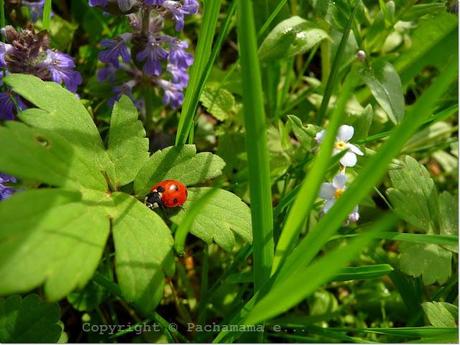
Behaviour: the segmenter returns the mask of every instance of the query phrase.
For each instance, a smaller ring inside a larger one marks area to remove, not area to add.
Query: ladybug
[[[145,201],[146,206],[152,209],[160,207],[161,208],[170,208],[179,207],[183,205],[187,199],[188,193],[186,186],[180,182],[176,180],[164,180],[155,185],[151,188],[151,192],[146,196]]]

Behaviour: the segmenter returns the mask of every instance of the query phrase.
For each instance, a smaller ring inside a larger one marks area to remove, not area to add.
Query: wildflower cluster
[[[10,73],[22,73],[34,75],[45,81],[54,81],[60,84],[64,84],[66,88],[72,92],[76,92],[78,87],[82,83],[82,78],[79,72],[75,71],[75,61],[68,55],[50,48],[49,41],[47,33],[43,31],[37,33],[31,25],[25,29],[16,31],[12,26],[8,26],[1,30],[7,42],[0,42],[0,68],[4,70],[0,76],[0,84],[2,77]],[[24,109],[26,104],[17,96],[7,90],[0,93],[0,119],[13,119],[16,107],[20,109]]]
[[[155,85],[163,90],[163,103],[174,108],[179,108],[183,101],[183,92],[188,83],[188,69],[193,62],[193,57],[188,51],[188,42],[167,34],[163,32],[166,20],[172,20],[176,33],[183,30],[185,17],[197,13],[199,6],[197,0],[183,0],[177,1],[163,0],[89,0],[89,5],[100,7],[113,14],[127,15],[132,31],[124,33],[113,39],[106,39],[101,42],[102,50],[99,55],[99,59],[106,66],[98,71],[98,80],[109,82],[113,85],[118,79],[115,74],[121,70],[128,77],[124,83],[113,88],[115,95],[108,103],[112,104],[124,94],[134,99],[133,93],[135,88],[147,85]]]
[[[347,178],[345,171],[347,167],[354,167],[357,163],[357,156],[363,156],[364,154],[357,146],[352,144],[349,142],[352,138],[354,134],[354,127],[347,125],[342,125],[339,129],[334,146],[333,155],[344,152],[344,153],[340,160],[341,167],[339,173],[333,178],[332,182],[323,183],[320,190],[320,197],[325,200],[323,208],[324,213],[328,212],[345,191],[346,187]],[[348,217],[348,222],[353,223],[359,221],[359,206],[355,206],[352,212]],[[325,135],[325,129],[316,134],[315,140],[316,140],[318,144],[321,143]]]

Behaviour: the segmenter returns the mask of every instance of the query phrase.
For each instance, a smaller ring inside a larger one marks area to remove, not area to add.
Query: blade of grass
[[[341,270],[341,272],[332,278],[332,281],[344,281],[366,279],[373,279],[381,277],[388,274],[394,270],[392,266],[388,264],[375,264],[377,265],[372,265],[357,267],[347,267]],[[379,234],[376,234],[375,238],[379,238]]]
[[[324,119],[329,103],[332,94],[337,83],[337,78],[339,70],[341,66],[341,61],[344,55],[344,53],[353,22],[358,6],[359,1],[356,1],[350,16],[348,20],[347,25],[343,34],[335,56],[327,82],[324,94],[320,108],[317,114],[317,124],[321,125]]]
[[[242,75],[244,120],[246,132],[246,143],[248,159],[249,182],[251,203],[254,255],[254,275],[255,291],[257,291],[269,277],[272,264],[274,247],[273,238],[273,216],[269,159],[267,147],[265,115],[260,69],[257,53],[257,44],[253,12],[253,5],[251,0],[238,0],[238,37]]]
[[[369,229],[345,246],[340,246],[308,266],[303,266],[296,271],[296,274],[290,276],[274,285],[270,291],[256,303],[255,307],[250,312],[243,322],[246,324],[256,324],[287,311],[316,290],[317,288],[326,283],[342,269],[370,243],[380,231],[384,231],[393,226],[396,222],[396,216],[388,215],[377,222]]]
[[[45,30],[49,30],[50,26],[51,15],[52,5],[52,0],[45,0],[45,2],[43,12],[43,26]]]
[[[222,0],[211,0],[204,2],[202,29],[200,33],[196,49],[195,61],[190,70],[190,81],[185,94],[184,101],[179,121],[175,144],[178,146],[186,144],[190,132],[194,122],[194,119],[200,96],[215,60],[221,47],[223,41],[228,33],[228,29],[232,15],[231,10],[227,17],[216,45],[212,48],[214,38],[218,19],[222,2]]]
[[[388,232],[378,234],[378,238],[381,239],[397,241],[403,241],[415,243],[426,244],[451,245],[458,246],[458,236],[449,236],[432,234],[414,234],[410,233]],[[332,239],[343,238],[351,238],[357,236],[356,234],[349,234],[351,235],[337,236]]]
[[[308,174],[303,182],[289,213],[277,245],[272,269],[272,273],[276,271],[287,255],[291,250],[301,230],[303,224],[310,212],[317,197],[318,193],[331,159],[332,153],[337,131],[344,117],[346,105],[358,80],[358,74],[353,72],[347,80],[340,95],[339,99],[330,120],[324,140]]]
[[[295,274],[296,270],[309,264],[322,247],[340,226],[342,222],[357,204],[368,194],[384,175],[390,162],[400,151],[405,143],[432,112],[435,105],[456,77],[457,71],[457,63],[448,63],[446,67],[408,112],[406,116],[399,126],[395,127],[392,134],[389,138],[363,168],[358,176],[334,206],[314,227],[289,256],[277,279],[281,280],[290,275]]]
[[[5,5],[4,0],[0,0],[0,28],[4,28],[6,26],[5,9]]]
[[[277,6],[276,7],[264,23],[258,32],[257,37],[259,42],[261,41],[263,37],[267,32],[274,20],[279,14],[288,1],[286,0],[280,0]]]

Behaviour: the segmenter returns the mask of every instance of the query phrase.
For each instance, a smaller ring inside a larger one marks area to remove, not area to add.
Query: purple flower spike
[[[154,5],[159,6],[163,4],[165,0],[144,0],[144,4],[148,6],[152,6]]]
[[[15,105],[12,96],[9,92],[3,92],[1,93],[0,94],[0,119],[3,120],[13,120],[15,117],[14,111],[15,109]]]
[[[170,64],[169,63],[167,67],[168,73],[169,71],[172,76],[172,80],[173,82],[176,86],[177,87],[181,89],[185,88],[188,84],[189,80],[189,76],[187,70],[181,68],[175,65]]]
[[[1,42],[0,43],[0,68],[6,67],[5,55],[14,48],[13,47],[13,46],[9,44]]]
[[[169,105],[175,109],[179,108],[182,104],[184,96],[182,91],[183,90],[179,88],[174,84],[168,81],[164,80],[160,80],[159,82],[159,86],[163,88],[164,91],[163,102],[165,105]]]
[[[0,173],[0,201],[5,199],[9,197],[14,193],[14,189],[9,186],[4,184],[12,183],[16,183],[16,178],[13,177],[2,173]]]
[[[51,50],[47,50],[47,57],[43,63],[47,68],[51,75],[51,80],[52,80],[58,83],[64,83],[67,89],[72,92],[76,92],[78,87],[82,82],[82,78],[79,72],[74,70],[75,64],[72,58],[67,54]]]
[[[160,46],[161,40],[154,37],[150,36],[147,44],[145,49],[138,53],[137,57],[136,57],[139,62],[145,61],[144,67],[143,69],[145,73],[151,76],[159,76],[162,72],[162,67],[161,63],[168,57],[168,53],[165,49]]]
[[[115,39],[104,39],[100,44],[107,49],[99,53],[99,61],[106,63],[112,63],[117,69],[119,66],[119,57],[121,57],[124,62],[127,63],[130,61],[130,52],[127,46],[126,47],[126,42],[131,38],[131,34],[125,34]]]

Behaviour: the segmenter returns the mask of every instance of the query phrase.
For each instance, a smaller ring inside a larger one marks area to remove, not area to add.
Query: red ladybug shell
[[[179,207],[183,205],[187,199],[188,193],[186,186],[180,182],[176,180],[164,180],[152,187],[151,192],[154,193],[160,193],[161,202],[163,207],[170,208]]]

